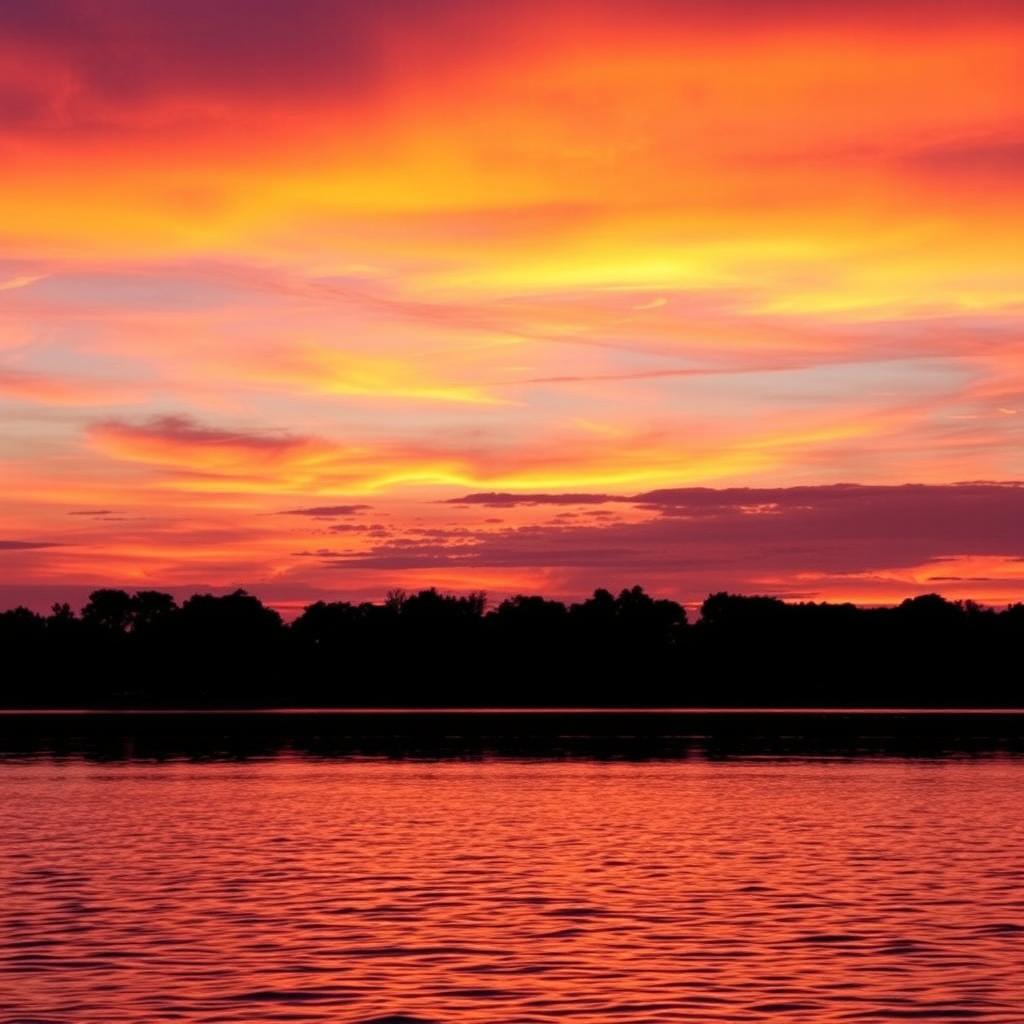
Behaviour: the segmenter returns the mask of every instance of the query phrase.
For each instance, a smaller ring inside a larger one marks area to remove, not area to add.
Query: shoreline
[[[152,760],[243,760],[282,756],[427,760],[499,758],[629,760],[725,759],[736,757],[901,757],[922,758],[1024,756],[1024,709],[736,708],[693,709],[613,708],[348,708],[316,709],[222,708],[218,709],[7,709],[0,712],[0,759],[38,756],[119,761]]]
[[[789,715],[800,716],[1017,716],[1024,716],[1024,707],[1010,706],[924,706],[920,707],[904,706],[776,706],[681,706],[677,707],[617,706],[482,706],[349,706],[327,707],[277,706],[102,707],[16,707],[0,708],[0,716],[12,717],[51,716],[204,716],[231,715],[292,716],[307,715],[324,716],[542,716],[755,716]]]

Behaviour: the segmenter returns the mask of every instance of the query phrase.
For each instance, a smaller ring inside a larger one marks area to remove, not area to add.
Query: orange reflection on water
[[[102,764],[32,761],[1,765],[0,844],[8,870],[0,916],[0,1018],[121,1024],[175,1020],[188,1022],[367,1021],[394,1015],[462,1024],[571,1021],[888,1022],[899,1018],[1019,1022],[1024,980],[1023,820],[1018,809],[1024,762],[1000,757],[981,761],[829,760],[622,763],[537,761],[423,762],[325,761],[285,757],[252,763]]]

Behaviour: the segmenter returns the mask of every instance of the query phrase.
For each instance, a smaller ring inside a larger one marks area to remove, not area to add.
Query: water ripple
[[[1024,817],[1019,811],[1024,761],[801,760],[655,763],[503,760],[418,762],[282,758],[252,763],[97,764],[77,759],[12,761],[0,765],[0,1023],[5,1024],[273,1024],[286,1021],[310,1024],[680,1024],[888,1024],[900,1020],[1020,1024],[1024,1019]]]

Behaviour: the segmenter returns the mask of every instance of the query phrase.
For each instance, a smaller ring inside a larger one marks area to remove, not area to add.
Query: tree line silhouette
[[[199,593],[178,604],[171,595],[155,591],[96,590],[79,614],[59,603],[47,617],[22,607],[0,613],[0,647],[6,667],[0,702],[6,706],[820,706],[1018,706],[1024,704],[1021,671],[1024,603],[997,610],[928,594],[879,608],[718,593],[707,597],[692,624],[680,603],[652,598],[639,585],[615,595],[601,588],[583,602],[568,604],[538,596],[515,596],[489,609],[484,593],[391,592],[383,603],[315,602],[290,623],[243,589],[223,596]]]

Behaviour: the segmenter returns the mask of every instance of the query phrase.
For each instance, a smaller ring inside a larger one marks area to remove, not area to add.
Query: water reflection
[[[81,725],[44,736],[22,727],[23,751],[0,765],[0,1021],[42,1024],[270,1024],[287,1021],[317,1024],[495,1024],[729,1022],[832,1024],[916,1020],[1019,1024],[1024,983],[1024,817],[1020,813],[1024,758],[1007,755],[1008,734],[980,753],[963,747],[977,724],[944,730],[960,756],[873,756],[748,758],[755,729],[658,739],[689,757],[632,759],[641,738],[609,726],[604,737],[534,732],[532,743],[558,735],[570,757],[482,757],[524,731],[479,724],[443,739],[466,756],[440,758],[437,728],[420,736],[431,759],[337,755],[393,751],[372,728],[286,728],[270,718],[255,737],[252,716],[203,721],[202,738],[183,744],[183,721],[112,728],[105,740]],[[611,743],[609,759],[584,757],[581,741]],[[723,758],[707,757],[716,742],[728,748]],[[16,731],[7,722],[2,731],[9,750]]]
[[[903,757],[942,757],[1024,753],[1024,712],[990,710],[913,712],[800,710],[776,712],[717,710],[604,712],[587,710],[458,712],[450,710],[382,711],[364,710],[183,712],[0,713],[0,758],[45,755],[60,757],[81,756],[98,760],[145,759],[243,760],[288,754],[317,757],[373,757],[427,759],[500,757],[581,758],[640,760],[766,756]]]

